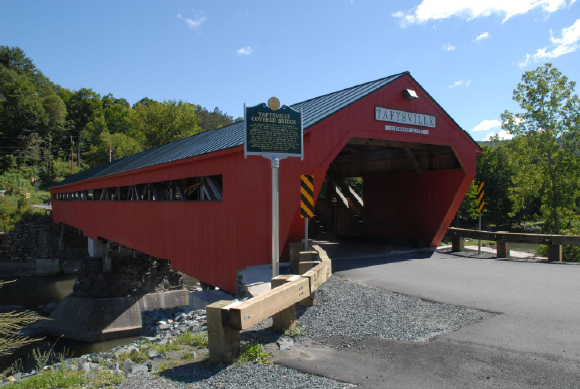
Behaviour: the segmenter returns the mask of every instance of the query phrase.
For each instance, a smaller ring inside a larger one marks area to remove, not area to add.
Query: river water
[[[50,277],[19,277],[14,282],[6,284],[0,289],[0,305],[11,305],[22,306],[28,309],[34,309],[55,300],[59,301],[71,293],[77,277],[76,274]],[[13,355],[0,358],[0,373],[17,359],[21,358],[24,364],[33,363],[29,357],[33,347],[40,347],[46,351],[52,347],[54,353],[60,353],[65,351],[71,356],[77,357],[95,352],[105,352],[120,345],[127,345],[139,337],[129,337],[94,343],[88,343],[62,338],[46,337],[43,341],[35,343],[33,346],[16,351]],[[199,281],[183,274],[183,283],[191,287]],[[9,281],[10,277],[3,280]]]

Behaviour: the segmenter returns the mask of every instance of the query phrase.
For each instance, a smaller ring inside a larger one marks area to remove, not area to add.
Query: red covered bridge
[[[409,73],[405,72],[295,104],[292,108],[303,111],[304,135],[304,160],[292,158],[281,161],[279,170],[281,259],[288,259],[288,243],[303,239],[304,227],[300,214],[300,174],[314,174],[316,199],[326,178],[324,200],[317,203],[318,223],[340,235],[390,242],[406,242],[426,246],[439,245],[476,172],[476,156],[482,152],[477,145],[417,82]],[[243,158],[244,124],[237,123],[215,130],[205,132],[71,176],[51,189],[53,204],[53,221],[77,227],[88,237],[113,241],[152,256],[170,260],[173,268],[230,292],[234,292],[236,271],[249,266],[271,263],[271,183],[270,160],[258,157]],[[358,199],[343,180],[348,177],[363,177],[364,199]]]

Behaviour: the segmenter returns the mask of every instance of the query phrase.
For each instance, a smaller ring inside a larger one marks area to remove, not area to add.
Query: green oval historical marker
[[[289,107],[285,106],[278,108],[280,104],[277,98],[271,98],[268,102],[270,107],[263,103],[257,105],[252,107],[245,107],[245,155],[275,156],[279,158],[292,157],[303,157],[302,129],[302,114]]]

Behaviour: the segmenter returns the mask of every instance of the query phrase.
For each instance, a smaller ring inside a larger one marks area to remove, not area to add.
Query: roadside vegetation
[[[477,229],[477,184],[485,181],[485,206],[482,215],[482,229],[518,232],[570,235],[580,235],[580,100],[574,91],[576,85],[549,63],[532,71],[525,72],[513,95],[521,109],[520,113],[505,112],[501,115],[502,129],[514,137],[508,141],[497,137],[480,145],[483,152],[477,161],[477,174],[453,222],[454,227]],[[580,261],[580,249],[575,246],[563,246],[563,256],[566,261]],[[537,254],[545,253],[546,247],[539,247]]]

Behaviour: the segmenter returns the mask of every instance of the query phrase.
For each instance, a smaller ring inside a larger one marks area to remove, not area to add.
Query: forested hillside
[[[9,190],[23,180],[29,182],[32,177],[39,178],[42,187],[47,187],[71,174],[92,167],[204,131],[234,123],[234,118],[216,108],[212,111],[192,103],[172,100],[160,102],[145,97],[131,106],[126,99],[109,94],[102,96],[88,87],[75,90],[66,89],[52,82],[19,47],[0,46],[0,173],[3,179],[2,187]],[[71,169],[71,153],[73,161]]]

